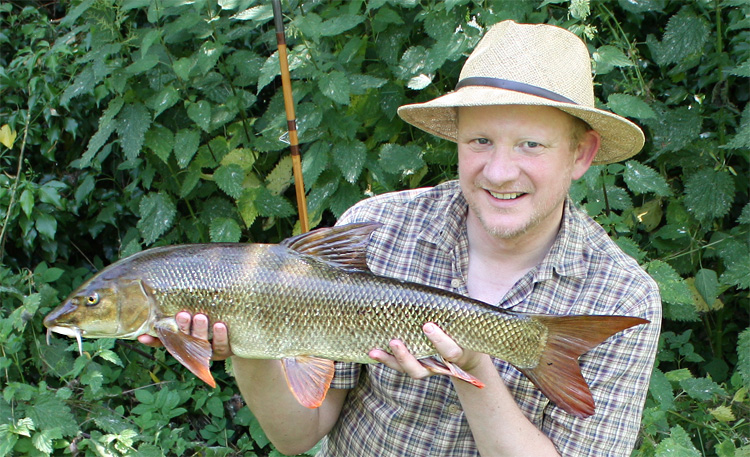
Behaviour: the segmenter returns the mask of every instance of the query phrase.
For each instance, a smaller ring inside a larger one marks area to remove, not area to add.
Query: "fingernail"
[[[430,334],[433,333],[436,329],[436,325],[433,323],[427,323],[423,326],[423,330],[426,334]]]

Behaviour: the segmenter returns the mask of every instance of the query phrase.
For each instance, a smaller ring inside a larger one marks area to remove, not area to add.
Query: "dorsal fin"
[[[314,257],[330,265],[348,270],[369,272],[366,262],[366,247],[371,233],[382,226],[380,223],[356,223],[326,228],[317,229],[309,232],[285,239],[280,244],[301,254]]]

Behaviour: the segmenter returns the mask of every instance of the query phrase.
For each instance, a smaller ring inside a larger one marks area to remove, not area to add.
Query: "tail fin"
[[[568,316],[550,316],[538,315],[533,318],[548,326],[549,332],[546,346],[536,367],[529,369],[518,369],[523,373],[555,404],[576,417],[585,418],[594,414],[595,408],[593,397],[581,373],[577,358],[601,343],[613,334],[639,324],[649,323],[649,321],[641,318],[624,316],[600,316],[590,315]]]

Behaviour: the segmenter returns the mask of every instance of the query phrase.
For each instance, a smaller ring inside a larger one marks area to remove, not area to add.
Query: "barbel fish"
[[[507,361],[526,375],[550,400],[569,413],[579,417],[589,417],[595,410],[593,398],[578,364],[578,357],[621,330],[649,322],[639,317],[582,315],[562,316],[511,312],[452,292],[373,274],[366,265],[365,252],[369,237],[380,224],[362,223],[315,230],[274,244],[218,243],[168,246],[149,249],[120,260],[87,280],[43,320],[49,334],[55,332],[77,338],[81,351],[81,337],[133,339],[145,333],[158,337],[169,352],[202,380],[215,387],[209,366],[212,353],[210,342],[179,331],[174,316],[181,311],[206,314],[211,322],[224,322],[228,327],[231,348],[235,355],[246,358],[281,359],[290,389],[300,403],[312,409],[322,404],[334,374],[334,361],[376,363],[366,355],[373,348],[388,348],[390,340],[400,338],[423,365],[435,373],[451,375],[480,387],[482,382],[440,357],[421,329],[426,322],[434,322],[465,349],[482,352]]]

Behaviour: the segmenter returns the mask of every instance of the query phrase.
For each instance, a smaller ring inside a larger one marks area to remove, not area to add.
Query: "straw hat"
[[[574,34],[562,28],[545,24],[520,24],[507,20],[491,26],[463,66],[458,83],[454,91],[425,103],[412,104],[399,107],[398,114],[403,120],[434,135],[455,142],[457,133],[456,107],[495,105],[539,105],[555,107],[585,121],[601,135],[601,145],[593,164],[605,164],[623,160],[638,153],[644,144],[644,134],[638,126],[626,119],[613,113],[595,108],[595,101],[589,53],[584,43]]]

